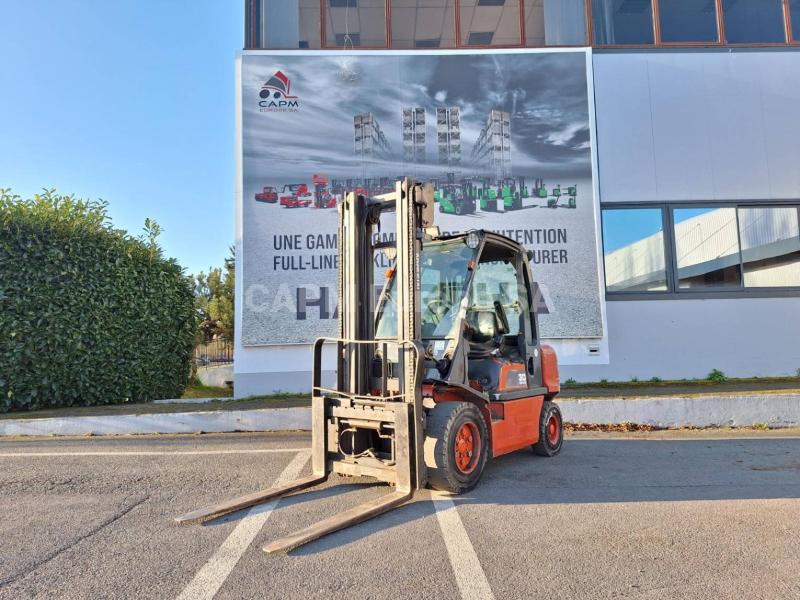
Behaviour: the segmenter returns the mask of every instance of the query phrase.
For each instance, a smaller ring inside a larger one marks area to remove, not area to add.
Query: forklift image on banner
[[[264,546],[266,553],[287,551],[408,502],[416,490],[428,487],[454,494],[466,493],[478,484],[489,459],[526,448],[541,456],[555,456],[563,445],[562,415],[553,400],[560,390],[555,352],[541,343],[535,308],[537,302],[528,253],[517,241],[482,229],[444,236],[434,224],[433,188],[405,179],[396,183],[394,192],[371,198],[349,192],[339,207],[339,303],[338,338],[318,338],[313,347],[312,388],[312,474],[301,479],[195,511],[177,518],[181,523],[205,521],[325,482],[331,474],[373,477],[394,487],[389,493],[321,521]],[[376,269],[373,257],[382,251],[391,261],[385,286],[375,307],[373,289]],[[326,345],[334,349],[336,384],[323,385],[323,349]],[[396,240],[382,241],[376,236],[382,215],[395,212]]]
[[[436,197],[433,202],[438,202],[440,212],[446,214],[465,215],[474,214],[476,208],[476,204],[474,199],[464,193],[463,185],[459,184],[451,184],[447,183],[435,193]]]
[[[570,186],[566,188],[566,193],[563,193],[560,185],[556,185],[551,192],[551,196],[547,200],[547,208],[557,208],[561,196],[564,195],[568,198],[566,208],[576,209],[577,186]]]
[[[548,193],[542,178],[534,178],[534,184],[532,190],[534,198],[543,199],[547,199]]]
[[[328,188],[329,180],[325,175],[317,174],[312,174],[312,184],[314,188],[314,202],[313,206],[316,208],[335,208],[337,204],[336,198]]]

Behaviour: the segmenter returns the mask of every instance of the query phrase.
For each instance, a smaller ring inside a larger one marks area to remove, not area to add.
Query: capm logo
[[[299,97],[295,95],[291,95],[291,81],[283,72],[279,70],[268,80],[263,85],[259,93],[260,100],[259,102],[260,112],[296,112],[299,108]]]

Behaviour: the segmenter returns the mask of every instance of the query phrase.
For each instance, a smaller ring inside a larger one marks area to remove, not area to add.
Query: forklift
[[[476,487],[490,458],[526,448],[543,457],[559,454],[563,439],[562,416],[553,400],[560,390],[557,361],[553,349],[541,343],[535,310],[536,300],[528,253],[517,241],[482,229],[443,236],[434,224],[433,187],[404,179],[396,183],[394,192],[372,198],[349,192],[339,207],[339,305],[338,338],[318,338],[313,347],[312,396],[312,475],[177,517],[179,523],[202,522],[325,482],[331,474],[374,478],[394,487],[391,492],[265,545],[266,553],[284,552],[409,502],[416,490],[428,487],[458,495]],[[374,254],[383,252],[392,262],[379,300],[374,300]],[[336,382],[330,387],[323,384],[323,347],[335,348]],[[395,212],[396,240],[385,241],[376,236],[382,216]]]
[[[466,194],[461,184],[447,184],[435,192],[434,202],[438,202],[439,206],[439,212],[444,214],[465,215],[475,214],[476,205],[475,200]]]
[[[314,200],[313,204],[314,208],[335,208],[337,204],[335,195],[328,189],[329,181],[327,176],[320,174],[312,174],[312,184],[314,188]]]

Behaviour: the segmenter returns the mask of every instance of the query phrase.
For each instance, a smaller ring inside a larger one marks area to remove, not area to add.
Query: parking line
[[[244,449],[240,450],[216,450],[194,451],[102,451],[64,452],[22,452],[12,453],[10,452],[0,453],[0,458],[22,457],[26,457],[91,456],[179,456],[184,455],[188,456],[201,455],[255,454],[276,453],[294,453],[305,450],[310,450],[306,447],[299,448]]]
[[[432,499],[434,504],[438,521],[445,543],[455,578],[463,600],[494,600],[494,595],[471,542],[453,502],[449,496],[434,494]]]
[[[279,498],[266,503],[252,507],[209,560],[199,571],[178,597],[178,600],[211,600],[216,594],[264,524],[280,499]],[[310,450],[304,449],[297,454],[279,476],[273,485],[281,485],[298,477],[310,456]]]

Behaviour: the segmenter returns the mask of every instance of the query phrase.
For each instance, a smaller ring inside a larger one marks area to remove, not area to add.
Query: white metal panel
[[[682,52],[656,54],[648,58],[648,80],[651,93],[656,186],[655,193],[657,198],[664,200],[681,200],[713,197],[714,191],[712,167],[707,158],[711,152],[711,140],[705,108],[697,107],[707,107],[713,92],[708,89],[704,56],[695,54],[695,60],[686,61]]]
[[[649,85],[647,55],[639,53],[601,54],[593,53],[593,59],[600,193],[600,202],[657,200],[651,112],[651,95]]]
[[[601,201],[744,200],[800,198],[800,77],[800,50],[638,51],[593,54],[599,154]]]

